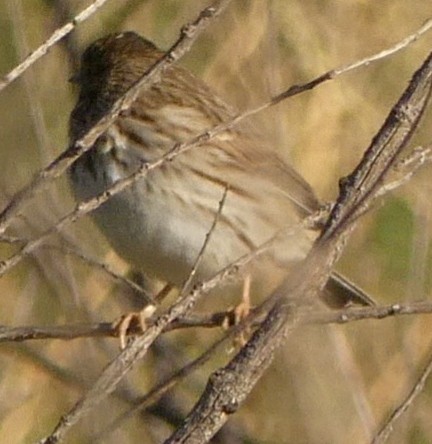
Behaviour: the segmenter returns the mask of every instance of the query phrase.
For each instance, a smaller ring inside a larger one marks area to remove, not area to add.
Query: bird
[[[244,274],[260,289],[274,270],[276,275],[285,275],[306,256],[319,232],[305,228],[301,223],[304,218],[320,209],[322,205],[309,184],[276,151],[255,126],[248,122],[242,122],[151,170],[124,190],[110,198],[92,213],[92,217],[114,250],[135,270],[179,288],[184,284],[195,264],[208,234],[209,238],[196,269],[194,282],[204,281],[244,255],[251,253],[282,230],[287,233],[274,247],[254,260]],[[203,81],[187,69],[175,64],[165,70],[160,80],[141,92],[129,108],[123,111],[87,152],[77,159],[70,170],[72,188],[78,202],[93,198],[120,180],[136,172],[142,164],[154,162],[174,147],[236,116],[238,111],[223,100]],[[73,81],[79,85],[79,97],[70,117],[69,133],[71,145],[80,139],[165,53],[152,43],[133,31],[108,34],[91,43],[82,54],[80,68]],[[339,274],[333,272],[321,298],[331,307],[343,307],[349,304],[374,305],[373,300],[363,291]]]

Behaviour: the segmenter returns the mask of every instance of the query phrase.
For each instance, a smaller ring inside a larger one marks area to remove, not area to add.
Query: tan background
[[[429,316],[415,316],[377,321],[364,321],[346,326],[301,328],[289,340],[269,372],[231,422],[230,433],[236,433],[244,443],[368,443],[371,434],[407,392],[429,352],[432,336]],[[182,63],[203,78],[227,100],[242,109],[257,104],[294,83],[305,82],[333,68],[382,50],[416,30],[432,13],[432,3],[419,0],[309,0],[288,2],[284,0],[234,0],[228,11],[201,37]],[[269,134],[269,143],[282,152],[309,181],[323,201],[336,196],[338,179],[355,165],[412,74],[432,48],[432,33],[407,49],[383,61],[348,74],[265,112],[259,119]],[[0,443],[32,442],[49,432],[62,413],[69,409],[119,348],[115,340],[83,339],[69,342],[55,341],[0,345]],[[342,270],[383,304],[430,298],[430,268],[431,193],[430,168],[425,168],[409,185],[388,197],[360,222],[339,265]],[[0,93],[0,193],[2,205],[41,168],[62,151],[67,145],[67,122],[76,92],[67,81],[73,72],[70,54],[64,45],[57,45],[19,80]],[[89,321],[111,321],[127,309],[107,275],[54,248],[43,248],[0,280],[0,323],[10,326],[59,324]],[[153,0],[111,1],[73,33],[68,47],[80,52],[91,40],[116,30],[135,30],[167,49],[177,37],[182,24],[193,19],[207,1]],[[125,380],[119,393],[73,431],[67,442],[94,442],[91,434],[99,432],[127,406],[120,396],[143,393],[162,377],[205,349],[218,332],[200,331],[196,340],[194,332],[172,333],[159,342],[152,355]],[[0,0],[0,73],[6,73],[36,47],[60,25],[90,3],[83,1]],[[57,220],[73,205],[65,178],[51,185],[13,226],[10,234],[30,238]],[[432,393],[428,386],[392,436],[391,443],[432,443]],[[145,443],[159,442],[169,433],[170,427],[154,413],[130,420],[100,442]],[[108,249],[87,218],[63,235],[92,256],[105,260],[122,272],[125,268]],[[170,402],[181,415],[188,411],[203,387],[210,371],[230,358],[224,352],[177,390]],[[430,111],[412,145],[431,142]],[[2,257],[8,257],[16,248],[4,244],[0,249]]]

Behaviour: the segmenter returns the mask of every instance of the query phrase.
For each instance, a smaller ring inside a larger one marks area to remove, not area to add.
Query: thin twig
[[[212,235],[213,234],[221,215],[223,207],[225,203],[229,187],[226,185],[224,189],[222,197],[220,201],[211,226],[209,230],[206,234],[203,244],[198,254],[194,264],[186,280],[183,284],[179,294],[184,295],[190,291],[190,286],[193,281],[197,271],[205,252]]]
[[[91,383],[88,378],[80,376],[68,369],[62,367],[48,357],[44,356],[40,351],[35,350],[26,344],[14,344],[13,346],[9,344],[3,344],[1,348],[1,353],[3,361],[5,355],[12,355],[14,360],[19,359],[19,366],[27,365],[37,369],[41,374],[45,374],[53,381],[57,381],[69,389],[71,389],[78,393],[88,390]],[[128,407],[133,407],[136,396],[123,389],[113,394],[114,398],[120,401]]]
[[[145,288],[126,276],[121,275],[113,269],[108,264],[91,257],[77,248],[71,245],[65,246],[56,246],[46,245],[45,247],[61,251],[64,254],[76,257],[87,264],[102,271],[112,278],[115,281],[140,294],[146,301],[148,303],[152,305],[157,305],[157,304],[153,297]]]
[[[75,28],[79,24],[86,20],[106,3],[107,0],[96,0],[73,18],[70,22],[58,29],[40,46],[30,54],[24,60],[1,79],[0,80],[0,91],[7,87],[8,85],[19,77],[31,66],[44,55],[58,42]]]
[[[195,371],[203,366],[215,353],[219,348],[235,335],[240,333],[241,329],[234,327],[212,345],[202,354],[197,358],[186,365],[176,372],[170,377],[161,382],[150,391],[136,400],[136,405],[122,414],[104,429],[102,433],[90,439],[93,442],[97,442],[110,434],[134,415],[148,407],[149,405],[153,404],[174,387]],[[247,325],[242,325],[243,329],[247,328]]]
[[[229,278],[237,272],[239,267],[251,261],[258,253],[254,252],[243,257],[233,265],[228,266],[211,279],[202,284],[197,284],[190,293],[181,297],[164,313],[156,318],[153,325],[149,326],[142,336],[134,338],[114,360],[109,363],[88,393],[64,416],[60,420],[52,434],[39,442],[45,444],[59,442],[65,435],[70,427],[97,405],[116,388],[118,384],[129,371],[135,362],[143,358],[152,344],[165,328],[175,320],[187,315],[202,296],[224,280]]]
[[[376,192],[379,185],[384,182],[384,178],[396,162],[400,153],[410,140],[419,123],[430,98],[432,87],[432,52],[426,59],[422,65],[414,74],[407,88],[391,111],[383,125],[373,139],[358,165],[350,175],[340,181],[340,192],[338,200],[333,208],[322,235],[327,237],[332,236],[336,229],[341,229],[343,225],[352,223],[358,210],[369,206],[372,201],[369,197]]]
[[[424,34],[429,31],[432,27],[432,19],[427,19],[424,23],[419,29],[391,47],[380,52],[373,56],[365,58],[353,63],[343,66],[340,68],[335,70],[334,73],[336,75],[356,69],[361,66],[366,66],[373,62],[387,57],[393,54],[406,47],[420,38]]]
[[[432,20],[428,20],[420,29],[392,47],[361,60],[329,71],[304,84],[292,86],[265,103],[235,116],[231,119],[216,126],[187,142],[176,145],[162,158],[144,167],[141,171],[136,173],[136,178],[145,176],[150,170],[158,167],[168,160],[172,160],[176,156],[215,137],[219,134],[230,129],[243,120],[267,109],[288,98],[312,89],[324,82],[355,69],[365,66],[389,56],[406,47],[430,29],[432,25]],[[107,116],[96,123],[94,127],[89,130],[85,136],[76,143],[77,148],[74,153],[70,151],[62,154],[43,170],[25,187],[14,196],[8,205],[0,214],[0,234],[4,232],[11,222],[19,213],[27,202],[49,182],[58,177],[101,135],[117,116],[123,106],[116,104],[123,100],[121,97]],[[144,86],[149,86],[153,81],[157,81],[157,76],[159,72],[154,74],[159,62],[143,75],[143,84],[139,83],[139,91],[143,90]],[[172,52],[179,41],[168,51],[166,56],[160,61],[160,65],[167,66],[173,62]],[[102,199],[99,195],[95,200]],[[126,93],[127,97],[131,90]],[[176,59],[180,58],[180,54]]]
[[[19,263],[26,257],[40,247],[53,235],[63,230],[80,218],[94,210],[109,199],[113,195],[117,194],[127,187],[132,183],[145,175],[150,169],[150,165],[143,164],[135,173],[125,179],[121,179],[108,189],[96,197],[80,203],[76,206],[74,210],[61,218],[57,224],[49,228],[35,239],[26,243],[20,250],[9,258],[0,262],[0,277]],[[322,210],[319,211],[300,222],[298,226],[294,227],[298,229],[301,226],[310,228],[312,224],[316,225],[317,218],[321,219],[322,215]],[[168,157],[165,156],[151,165],[154,166],[163,162]],[[268,241],[261,248],[268,248]],[[294,228],[290,226],[290,231]]]
[[[63,416],[55,428],[53,433],[39,442],[49,444],[55,443],[62,440],[72,425],[76,423],[81,417],[101,402],[105,397],[111,393],[136,361],[142,358],[146,353],[149,347],[159,335],[165,326],[173,320],[186,313],[192,308],[197,299],[197,293],[193,292],[185,297],[180,297],[178,302],[173,305],[168,312],[161,316],[154,326],[150,327],[143,336],[135,339],[124,349],[116,359],[109,364],[90,390],[72,409],[67,415]],[[210,7],[204,9],[192,24],[183,28],[181,36],[170,53],[162,58],[156,65],[153,72],[162,72],[162,65],[165,69],[169,63],[177,60],[191,45],[201,31],[210,23],[211,19],[219,15],[228,4],[229,0],[214,1]],[[148,84],[148,79],[144,78],[129,90],[125,97],[116,103],[110,113],[110,119],[102,119],[96,126],[103,132],[121,110],[123,104],[128,100],[133,100],[140,91],[142,84]],[[77,151],[84,152],[85,148],[84,144],[89,143],[89,149],[95,140],[91,141],[95,133],[95,127],[76,144]]]
[[[403,401],[391,414],[382,427],[373,439],[371,444],[382,444],[387,441],[397,422],[400,418],[412,405],[416,399],[422,392],[424,389],[426,382],[432,371],[432,355],[430,355],[426,365],[418,380],[415,383],[408,395]]]
[[[72,245],[63,246],[52,245],[48,244],[43,246],[43,248],[57,250],[64,254],[73,256],[79,259],[83,262],[102,271],[112,278],[116,282],[124,285],[128,288],[140,294],[145,298],[147,302],[153,305],[156,305],[152,295],[136,282],[123,275],[122,275],[117,272],[106,263],[103,262],[90,256],[79,249]],[[11,244],[25,244],[29,242],[29,240],[22,237],[8,236],[4,235],[0,237],[0,242]]]
[[[325,284],[336,261],[340,256],[347,239],[354,226],[348,223],[360,197],[362,205],[367,205],[380,184],[376,177],[384,181],[394,160],[394,154],[399,152],[405,146],[415,130],[427,104],[431,88],[432,66],[432,53],[424,63],[416,72],[407,88],[398,102],[392,109],[384,127],[386,131],[380,131],[367,151],[363,159],[351,175],[352,181],[341,188],[339,196],[321,236],[315,241],[307,257],[272,294],[271,299],[276,299],[275,306],[248,342],[227,366],[214,372],[209,379],[207,386],[199,400],[186,417],[183,423],[164,443],[169,444],[208,442],[226,422],[231,414],[235,413],[264,373],[272,361],[276,350],[301,319],[307,302],[315,299],[319,291]],[[372,170],[373,180],[362,180]],[[404,131],[399,131],[402,125]]]
[[[37,144],[40,151],[43,155],[43,159],[45,160],[50,149],[50,144],[48,136],[48,131],[46,127],[42,113],[40,100],[37,94],[38,87],[33,76],[27,76],[23,78],[24,90],[29,107],[30,114],[32,121],[32,125],[35,132]],[[25,34],[26,29],[25,24],[22,1],[7,2],[9,14],[13,23],[13,33],[17,48],[20,56],[28,52],[28,46]],[[0,89],[1,91],[1,82]]]
[[[229,414],[234,413],[244,400],[271,362],[275,351],[282,343],[285,336],[299,321],[298,303],[301,308],[303,297],[306,302],[317,293],[327,279],[334,263],[341,253],[344,240],[350,228],[345,225],[332,236],[322,237],[316,242],[308,256],[300,268],[301,273],[294,273],[274,294],[282,296],[278,303],[271,311],[262,325],[254,334],[249,342],[233,360],[221,371],[216,372],[211,378],[211,383],[196,406],[185,421],[184,427],[179,429],[168,442],[185,442],[190,436],[192,440],[201,435],[203,440],[197,442],[207,442],[225,422]],[[58,442],[79,419],[93,409],[114,390],[136,361],[143,358],[150,346],[168,324],[189,312],[202,294],[204,286],[198,286],[190,293],[180,298],[148,328],[141,337],[135,339],[107,366],[88,393],[60,420],[52,434],[41,442],[46,443]],[[370,193],[366,194],[365,201],[376,187],[376,182],[370,182],[365,185],[371,188]],[[284,300],[288,293],[294,302]],[[197,428],[184,430],[190,424]],[[407,141],[405,137],[398,141],[403,144]],[[421,70],[426,70],[430,67],[424,64]],[[411,83],[410,87],[415,88],[420,85]],[[421,109],[416,108],[416,113],[421,113]],[[422,107],[426,106],[426,101],[422,101]]]
[[[375,54],[328,71],[304,84],[294,85],[281,93],[275,96],[268,102],[260,106],[239,115],[233,122],[233,126],[245,118],[256,114],[270,107],[275,105],[288,98],[312,89],[318,85],[354,70],[361,68],[388,57],[407,47],[418,39],[432,28],[432,19],[428,19],[419,29],[394,45]]]
[[[417,147],[409,155],[402,159],[394,166],[393,171],[398,177],[382,183],[382,185],[377,189],[372,198],[368,201],[366,205],[360,205],[349,218],[353,222],[364,214],[380,199],[385,195],[399,188],[409,182],[419,169],[432,162],[432,145],[430,145],[424,147],[422,146]]]
[[[399,177],[383,184],[374,196],[374,199],[379,198],[391,191],[392,191],[406,184],[420,168],[432,162],[432,144],[428,144],[427,146],[420,146],[415,148],[412,153],[397,163],[394,167],[394,171]]]
[[[308,309],[299,321],[299,325],[312,325],[345,324],[358,321],[375,319],[379,320],[391,317],[405,316],[407,315],[432,314],[432,302],[427,300],[408,303],[397,303],[383,306],[365,307],[356,307],[335,311],[317,311]],[[35,326],[13,327],[0,326],[0,343],[50,339],[67,340],[94,337],[118,337],[118,331],[112,321],[99,323],[77,324],[41,327]],[[189,328],[218,328],[224,326],[226,320],[233,317],[232,310],[208,314],[196,315],[179,318],[165,327],[163,331],[168,332],[175,330]],[[251,312],[251,318],[246,318],[253,327],[255,322],[262,322],[259,316],[261,311],[257,313],[253,308]],[[143,333],[137,326],[137,330],[131,329],[126,334],[134,335]],[[152,317],[145,321],[148,326],[154,325],[156,318]]]
[[[144,73],[142,77],[121,97],[116,101],[108,112],[78,140],[44,169],[35,176],[32,181],[15,195],[0,215],[0,235],[4,232],[13,219],[20,213],[24,204],[39,192],[51,181],[62,174],[75,160],[92,147],[94,143],[101,134],[105,132],[123,110],[128,109],[139,94],[159,80],[165,70],[187,53],[199,35],[227,6],[231,0],[214,0],[212,5],[202,10],[196,19],[191,23],[183,27],[179,37],[169,51]]]

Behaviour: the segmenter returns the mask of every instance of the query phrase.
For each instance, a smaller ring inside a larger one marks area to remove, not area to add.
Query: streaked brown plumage
[[[308,184],[270,149],[249,124],[241,124],[201,146],[193,149],[154,170],[127,190],[112,198],[94,212],[94,218],[115,250],[134,267],[178,286],[186,279],[215,217],[225,186],[229,189],[220,219],[208,245],[197,273],[197,279],[209,278],[222,268],[267,240],[284,226],[296,227],[301,218],[318,208],[319,204]],[[72,166],[71,175],[73,187],[79,200],[95,196],[121,178],[134,172],[142,161],[155,161],[176,143],[186,141],[234,115],[234,111],[214,94],[203,82],[181,67],[175,66],[168,69],[161,81],[140,95],[128,111],[122,114],[90,150]],[[72,142],[82,136],[143,73],[163,55],[152,43],[131,32],[107,36],[93,43],[83,54],[81,68],[77,79],[81,88],[78,102],[71,115],[70,134]],[[298,228],[270,254],[274,268],[285,268],[304,257],[310,247],[314,234]],[[252,278],[259,275],[257,266],[252,273]]]

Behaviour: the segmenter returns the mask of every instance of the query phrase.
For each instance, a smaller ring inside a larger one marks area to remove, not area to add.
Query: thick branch
[[[367,206],[395,161],[395,157],[406,145],[417,126],[430,97],[432,81],[432,54],[415,74],[404,94],[392,110],[382,129],[376,136],[359,165],[350,176],[350,180],[342,185],[340,194],[322,234],[314,244],[311,251],[298,269],[282,283],[273,296],[277,303],[261,326],[235,358],[224,368],[213,373],[203,394],[186,418],[182,426],[167,440],[166,444],[182,443],[199,444],[208,442],[228,419],[229,414],[234,413],[246,398],[271,362],[275,351],[302,316],[304,307],[308,300],[313,299],[325,284],[353,226],[347,223],[354,214],[359,201],[362,206]]]

